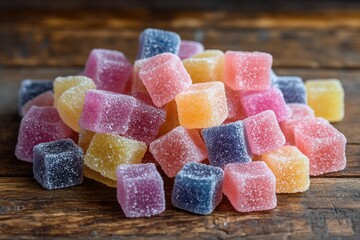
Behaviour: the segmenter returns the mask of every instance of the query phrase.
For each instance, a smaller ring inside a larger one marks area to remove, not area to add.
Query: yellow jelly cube
[[[116,169],[118,165],[123,164],[136,164],[141,163],[142,159],[147,151],[147,145],[142,142],[130,139],[114,134],[109,134],[95,133],[88,148],[84,158],[84,164],[93,170],[99,172],[103,176],[111,179],[116,181]]]
[[[159,130],[158,136],[161,136],[165,134],[178,126],[179,126],[179,122],[178,117],[177,108],[175,100],[172,101],[165,105],[166,114],[166,118],[165,122],[161,127]]]
[[[303,192],[308,190],[310,182],[309,173],[309,159],[299,150],[294,146],[283,146],[275,150],[262,154],[262,159],[268,166],[272,171],[276,178],[276,193],[290,193]]]
[[[80,131],[79,121],[82,113],[84,103],[85,93],[88,90],[92,89],[96,89],[95,83],[89,78],[82,76],[71,76],[69,77],[59,77],[55,79],[54,84],[54,93],[55,105],[61,118],[64,122],[67,125],[76,132]]]
[[[331,122],[335,122],[343,120],[344,115],[344,90],[340,81],[336,79],[324,79],[320,80],[309,80],[305,82],[307,93],[307,102],[310,107],[314,110],[316,117],[321,117]]]
[[[81,130],[79,134],[78,144],[82,149],[85,154],[87,150],[93,137],[95,133],[96,132],[94,132],[87,130]]]
[[[83,167],[83,172],[85,177],[89,178],[106,185],[110,187],[115,188],[117,187],[117,182],[114,180],[107,178],[103,176],[99,173],[93,170],[86,166]]]
[[[191,78],[193,83],[209,82],[214,81],[223,81],[224,61],[224,53],[219,50],[207,50],[203,52],[193,56],[184,60],[183,61],[184,66],[189,74]]]
[[[213,82],[201,83],[191,85],[189,89],[177,95],[175,99],[176,101],[179,120],[180,125],[184,127],[189,129],[200,128],[205,128],[214,126],[219,125],[226,119],[228,115],[228,111],[226,98],[224,84],[218,81]]]

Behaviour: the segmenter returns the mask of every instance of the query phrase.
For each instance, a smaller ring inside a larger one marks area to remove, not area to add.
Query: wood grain
[[[101,185],[88,179],[83,185],[69,189],[50,191],[43,190],[32,178],[17,178],[0,178],[0,183],[2,194],[6,195],[6,199],[1,199],[0,220],[1,224],[0,233],[7,237],[14,237],[21,231],[22,239],[33,236],[46,238],[55,237],[61,238],[74,237],[101,238],[119,236],[126,238],[130,237],[176,239],[178,235],[185,239],[221,239],[227,237],[246,237],[255,239],[269,237],[283,238],[287,236],[300,237],[322,238],[352,236],[360,233],[360,216],[357,211],[360,207],[360,197],[358,187],[360,183],[360,179],[341,179],[337,178],[329,179],[318,178],[312,179],[310,190],[302,194],[286,194],[278,195],[278,207],[270,211],[245,214],[241,214],[235,211],[226,199],[220,204],[212,215],[202,216],[186,213],[173,207],[170,202],[171,182],[166,180],[167,204],[167,209],[164,213],[149,219],[126,219],[116,201],[116,190]],[[13,191],[21,188],[21,192]],[[21,230],[16,228],[21,225]]]
[[[125,52],[129,59],[134,60],[137,51],[139,34],[144,28],[151,27],[167,29],[178,32],[183,39],[197,40],[203,42],[207,48],[214,48],[224,50],[245,50],[252,51],[257,50],[271,53],[274,57],[274,67],[298,67],[355,68],[360,67],[360,46],[357,41],[360,37],[360,10],[304,12],[288,14],[282,13],[257,13],[214,11],[153,11],[143,10],[114,10],[110,11],[98,10],[95,18],[92,10],[42,11],[17,11],[15,16],[11,11],[0,11],[0,38],[3,42],[0,46],[0,66],[82,66],[92,48],[107,48],[120,50]]]

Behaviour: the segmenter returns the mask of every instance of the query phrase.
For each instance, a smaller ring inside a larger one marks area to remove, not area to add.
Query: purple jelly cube
[[[276,119],[274,112],[270,110],[259,113],[251,117],[247,118],[243,121],[244,123],[246,134],[252,154],[260,155],[266,152],[273,150],[282,146],[285,144],[285,138]]]
[[[148,217],[159,214],[165,210],[165,195],[164,191],[163,180],[157,170],[155,164],[151,163],[143,164],[119,165],[116,172],[117,178],[117,199],[126,217],[133,218],[144,217]]]
[[[142,101],[138,100],[135,107],[132,112],[126,133],[124,135],[125,137],[144,142],[149,145],[156,137],[160,128],[165,121],[166,117],[166,111],[161,108],[158,108],[145,103]]]
[[[38,144],[62,139],[71,137],[73,134],[72,130],[62,121],[56,109],[52,107],[41,107],[33,106],[25,115],[21,121],[15,153],[16,157],[21,160],[29,162],[33,162],[33,147]]]
[[[83,167],[84,157],[82,149],[78,146],[70,139],[64,139],[51,142],[41,143],[34,147],[33,158],[33,169],[34,177],[43,188],[50,189],[59,189],[74,186],[82,183],[83,179]]]
[[[80,120],[80,127],[85,130],[89,130],[94,132],[105,133],[109,133],[124,134],[128,130],[128,126],[130,121],[130,117],[136,105],[137,100],[131,96],[120,94],[99,90],[90,90],[86,92],[83,110]]]
[[[43,93],[48,91],[53,90],[53,82],[49,80],[36,80],[26,79],[21,82],[21,86],[20,86],[18,95],[19,99],[19,113],[21,113],[21,107],[25,105],[28,101],[33,99],[39,95]]]
[[[185,40],[181,40],[180,48],[179,51],[178,55],[181,60],[192,57],[193,56],[204,51],[204,46],[200,42],[194,41]]]
[[[99,49],[93,49],[90,54],[87,60],[84,72],[82,73],[86,76],[94,80],[95,83],[98,90],[104,90],[119,93],[124,93],[127,85],[132,75],[132,66],[127,59],[123,53],[118,51],[113,50]]]
[[[242,121],[238,121],[236,122],[227,124],[203,129],[202,134],[208,153],[208,158],[211,165],[219,167],[224,168],[226,164],[238,162],[242,163],[251,162],[251,154],[247,141],[245,134],[244,126]]]
[[[275,113],[278,123],[287,119],[291,116],[291,112],[288,108],[284,99],[282,92],[278,89],[273,87],[266,90],[255,92],[247,92],[241,96],[241,101],[244,108],[245,112],[248,117],[255,115],[263,111],[271,110]]]
[[[198,163],[187,163],[176,176],[172,193],[172,204],[176,207],[193,213],[206,215],[211,213],[222,200],[222,191],[224,174],[221,168]]]
[[[300,77],[294,76],[278,76],[276,80],[273,84],[274,85],[272,86],[277,88],[282,92],[284,99],[286,103],[293,103],[306,104],[306,89],[305,85]]]
[[[139,41],[139,49],[137,59],[140,59],[152,57],[162,53],[169,52],[169,53],[178,54],[180,46],[180,41],[181,43],[180,37],[177,33],[173,32],[156,29],[148,28],[143,31],[140,36]]]

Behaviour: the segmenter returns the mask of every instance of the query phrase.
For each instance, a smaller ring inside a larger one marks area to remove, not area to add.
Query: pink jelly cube
[[[252,153],[257,155],[261,155],[261,154],[272,150],[282,146],[285,144],[285,138],[276,119],[274,112],[270,110],[267,110],[251,117],[246,118],[243,122],[244,122],[245,130],[250,147]]]
[[[131,77],[132,73],[132,66],[126,58],[124,54],[121,52],[113,50],[101,49],[93,49],[90,54],[87,60],[84,72],[82,73],[86,76],[94,80],[95,83],[98,90],[103,90],[115,92],[120,93],[124,93],[127,84]]]
[[[310,168],[310,175],[314,176],[323,174],[324,173],[339,171],[344,169],[346,165],[346,157],[345,153],[346,141],[346,137],[330,124],[327,120],[320,118],[304,118],[295,128],[294,133],[296,145],[301,152],[309,158]]]
[[[160,128],[165,121],[166,117],[166,111],[160,108],[152,106],[143,102],[138,100],[135,107],[132,112],[130,117],[130,121],[128,125],[128,129],[124,135],[125,137],[144,142],[149,145],[156,137]]]
[[[163,53],[147,59],[140,67],[139,76],[145,86],[153,101],[156,106],[160,107],[173,100],[176,95],[190,87],[192,82],[190,77],[183,65],[179,57],[171,53]]]
[[[280,125],[282,131],[286,139],[287,144],[291,145],[295,145],[294,130],[297,124],[301,122],[302,120],[303,119],[309,117],[314,118],[314,112],[308,105],[295,103],[293,104],[287,104],[291,112],[291,116],[290,118],[286,120],[281,122]]]
[[[79,123],[81,128],[85,130],[89,130],[94,132],[105,133],[109,133],[124,134],[128,130],[128,126],[130,121],[130,117],[137,103],[136,99],[131,96],[120,94],[99,90],[90,90],[86,92],[83,111]]]
[[[204,51],[204,46],[200,42],[194,41],[185,40],[181,40],[180,48],[179,51],[178,55],[181,60],[192,57],[193,56]]]
[[[223,193],[226,195],[235,209],[240,212],[247,212],[268,210],[275,208],[277,204],[276,191],[276,178],[265,162],[259,161],[247,163],[231,163],[225,166],[224,173]]]
[[[230,122],[234,122],[236,121],[245,119],[246,117],[245,111],[243,105],[242,107],[241,98],[242,92],[233,90],[231,88],[227,87],[225,87],[226,96],[227,100],[228,112],[228,117],[225,121],[226,123]]]
[[[227,51],[224,56],[224,79],[226,84],[231,88],[235,90],[250,91],[255,91],[264,90],[270,87],[271,81],[271,74],[270,76],[272,61],[272,57],[270,54],[261,52],[251,52],[231,51]]]
[[[249,92],[242,94],[241,101],[247,116],[252,116],[266,110],[272,110],[275,114],[278,122],[284,121],[290,117],[291,113],[286,104],[283,97],[282,93],[279,89],[275,88],[271,88],[269,89],[257,92]]]
[[[71,129],[62,121],[56,109],[52,107],[41,107],[33,106],[25,115],[21,121],[15,153],[16,157],[21,160],[29,162],[33,162],[33,147],[38,144],[41,143],[49,142],[72,137],[73,133]]]
[[[43,93],[28,101],[22,106],[21,111],[21,115],[24,116],[29,110],[32,106],[44,107],[49,106],[53,106],[54,104],[54,99],[53,92],[51,91],[47,91]]]
[[[165,197],[163,180],[157,170],[155,164],[151,163],[146,164],[119,165],[116,172],[117,178],[117,199],[126,217],[134,218],[141,217],[148,217],[159,214],[165,210]]]
[[[156,160],[160,165],[168,177],[174,177],[181,169],[186,163],[193,162],[200,162],[204,160],[207,156],[206,148],[204,143],[198,131],[194,129],[186,129],[182,127],[176,127],[171,131],[157,139],[151,143],[149,149],[151,153]]]

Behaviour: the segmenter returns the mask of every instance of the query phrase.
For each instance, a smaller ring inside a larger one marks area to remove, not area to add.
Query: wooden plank
[[[195,39],[203,42],[207,48],[217,48],[223,50],[255,50],[268,52],[274,55],[274,66],[281,67],[311,67],[354,68],[360,67],[360,46],[356,40],[360,38],[359,22],[360,11],[336,11],[309,13],[261,13],[204,11],[200,12],[187,11],[149,11],[145,10],[115,11],[67,10],[69,11],[15,11],[0,11],[0,38],[3,42],[0,46],[0,65],[9,66],[83,66],[86,59],[91,49],[96,47],[116,49],[125,52],[129,59],[134,60],[138,45],[138,35],[146,27],[164,28],[178,32],[185,39]]]
[[[2,189],[0,199],[0,235],[5,238],[15,237],[21,239],[35,237],[48,238],[52,237],[63,238],[75,238],[80,237],[88,239],[111,237],[116,238],[148,238],[175,239],[181,236],[182,239],[219,239],[235,237],[242,237],[250,239],[278,238],[321,238],[354,237],[360,234],[360,217],[358,213],[360,208],[360,179],[350,179],[346,178],[336,179],[312,179],[310,191],[300,194],[284,194],[278,195],[278,207],[270,211],[241,214],[233,209],[226,197],[213,213],[208,216],[200,216],[184,212],[173,207],[170,202],[171,182],[166,183],[167,210],[163,213],[150,219],[126,219],[116,201],[116,190],[101,185],[91,181],[87,181],[82,185],[70,189],[47,191],[40,188],[34,180],[27,178],[0,178],[0,189]]]

